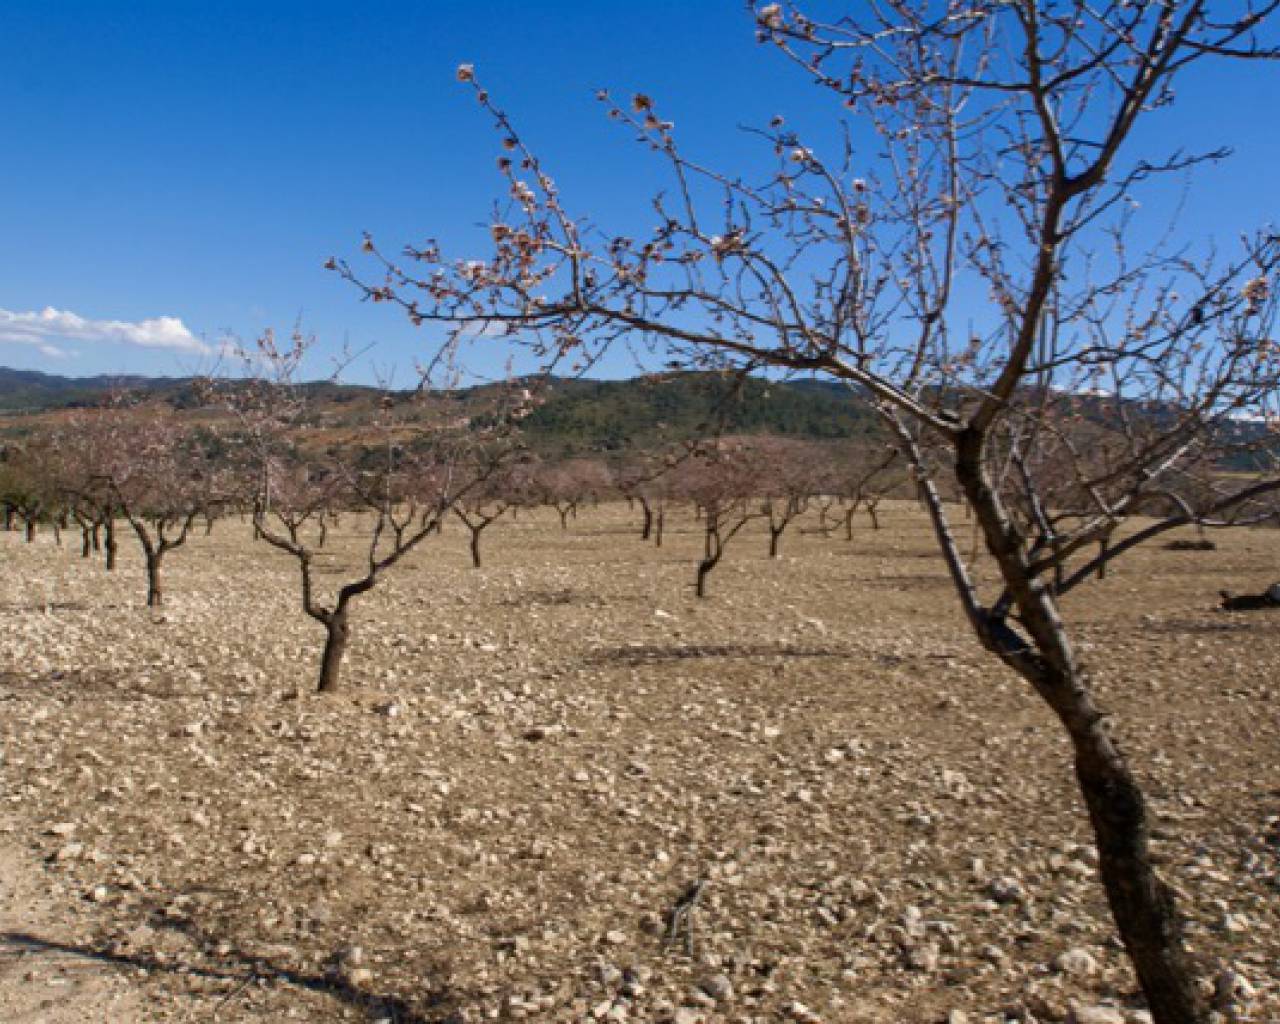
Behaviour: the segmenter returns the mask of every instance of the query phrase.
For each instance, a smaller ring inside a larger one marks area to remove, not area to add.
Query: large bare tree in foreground
[[[802,139],[779,117],[758,132],[770,164],[739,174],[717,170],[689,156],[650,96],[601,100],[657,157],[670,182],[654,202],[657,228],[648,238],[612,237],[566,211],[554,182],[465,64],[458,72],[496,122],[509,201],[492,226],[493,251],[486,259],[451,261],[432,243],[393,261],[366,243],[382,264],[382,278],[368,282],[343,262],[334,265],[375,300],[400,303],[416,323],[451,323],[461,338],[479,323],[503,327],[549,357],[569,352],[586,362],[618,337],[641,335],[687,366],[779,367],[843,380],[874,404],[916,479],[961,605],[978,640],[1047,703],[1068,735],[1113,917],[1158,1024],[1191,1024],[1208,1019],[1171,890],[1151,864],[1147,802],[1099,707],[1058,600],[1137,544],[1181,524],[1238,524],[1267,514],[1258,500],[1280,484],[1271,470],[1280,355],[1274,336],[1274,278],[1280,241],[1259,231],[1228,252],[1160,234],[1135,202],[1140,194],[1167,205],[1170,191],[1147,186],[1217,159],[1217,151],[1152,151],[1152,137],[1179,138],[1174,85],[1186,70],[1203,62],[1272,57],[1276,0],[885,0],[848,6],[848,16],[825,24],[777,2],[753,8],[755,28],[841,109],[840,131]],[[956,540],[942,496],[949,480],[970,508],[997,579],[981,584]]]

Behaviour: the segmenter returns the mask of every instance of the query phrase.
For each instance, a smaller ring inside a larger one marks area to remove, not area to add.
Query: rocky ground
[[[139,560],[130,547],[113,575],[67,546],[0,533],[0,839],[22,911],[0,920],[0,1017],[53,1022],[67,986],[85,988],[82,1020],[463,1022],[480,1020],[746,1022],[1139,1022],[1146,1018],[1105,909],[1063,739],[1027,688],[985,656],[966,632],[917,509],[897,504],[851,542],[792,530],[772,563],[759,533],[738,537],[702,603],[690,595],[696,527],[681,514],[660,551],[639,542],[625,506],[588,510],[564,533],[549,512],[498,523],[486,534],[487,567],[469,568],[462,532],[449,528],[358,605],[343,695],[311,695],[322,631],[299,611],[295,567],[231,520],[170,556],[166,610],[148,615]],[[1215,610],[1218,587],[1261,588],[1280,576],[1280,532],[1238,531],[1211,552],[1144,550],[1070,598],[1065,607],[1097,686],[1158,810],[1158,854],[1190,917],[1189,936],[1225,1021],[1280,1020],[1279,613],[1225,614]],[[350,550],[358,524],[344,519],[332,550]],[[671,914],[695,890],[672,935]]]

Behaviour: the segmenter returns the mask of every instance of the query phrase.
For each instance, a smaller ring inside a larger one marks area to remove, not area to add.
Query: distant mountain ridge
[[[37,411],[88,404],[115,390],[143,390],[159,392],[191,383],[189,379],[179,378],[150,377],[139,375],[105,374],[80,378],[63,376],[31,370],[20,370],[0,366],[0,412]]]
[[[554,378],[547,382],[547,399],[524,423],[526,436],[535,447],[559,454],[614,450],[717,430],[748,434],[773,434],[819,440],[851,439],[877,434],[879,425],[855,391],[837,382],[810,380],[782,383],[752,377],[736,382],[717,374],[691,372],[617,380]],[[166,400],[180,409],[196,402],[193,379],[111,374],[80,378],[0,367],[0,417],[12,418],[99,404],[114,393],[142,393]],[[329,410],[328,420],[355,427],[380,392],[373,387],[318,381],[304,385],[315,405]],[[482,393],[485,384],[460,392],[463,403],[471,392]]]

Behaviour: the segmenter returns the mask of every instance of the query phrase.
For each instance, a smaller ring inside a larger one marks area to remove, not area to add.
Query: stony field
[[[689,590],[699,538],[688,512],[674,512],[664,548],[641,544],[625,505],[588,509],[563,533],[552,511],[500,522],[485,535],[486,568],[469,567],[463,529],[453,522],[359,604],[342,695],[311,695],[323,631],[300,613],[295,566],[230,520],[169,556],[164,615],[147,613],[140,557],[127,534],[116,573],[80,559],[77,539],[0,534],[0,929],[0,1019],[7,1021],[486,1021],[868,1022],[1142,1021],[1133,981],[1108,920],[1062,737],[1028,689],[984,654],[966,631],[918,509],[887,504],[878,533],[860,521],[854,541],[791,530],[771,562],[762,530],[738,537],[701,603]],[[1159,855],[1190,916],[1190,943],[1208,962],[1225,1021],[1280,1021],[1280,615],[1217,612],[1218,588],[1261,588],[1280,577],[1280,531],[1219,534],[1217,552],[1143,550],[1067,600],[1066,609],[1099,690],[1158,810]],[[698,879],[702,893],[670,936],[670,912]],[[330,547],[350,546],[356,525],[344,519]]]

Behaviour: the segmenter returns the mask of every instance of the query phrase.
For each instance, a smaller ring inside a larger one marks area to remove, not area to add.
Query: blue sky
[[[427,350],[433,337],[386,307],[368,305],[322,265],[328,256],[356,257],[365,230],[389,247],[433,236],[459,254],[484,248],[481,224],[503,184],[494,168],[495,141],[487,119],[453,76],[459,62],[472,62],[547,162],[571,208],[622,230],[641,225],[658,168],[604,116],[592,95],[603,86],[623,97],[640,88],[654,95],[692,149],[728,167],[756,146],[736,129],[782,113],[799,126],[829,121],[837,106],[754,38],[750,17],[739,0],[577,0],[389,3],[7,0],[0,10],[0,119],[7,144],[0,165],[0,365],[79,375],[104,372],[187,373],[208,363],[197,347],[230,331],[248,340],[267,326],[287,330],[299,317],[320,342],[314,373],[345,341],[408,385],[414,356]],[[1216,69],[1184,82],[1177,139],[1236,148],[1228,167],[1203,172],[1187,233],[1228,240],[1261,221],[1280,220],[1280,144],[1273,129],[1280,104],[1280,69],[1259,67]],[[368,361],[350,376],[369,379]]]

